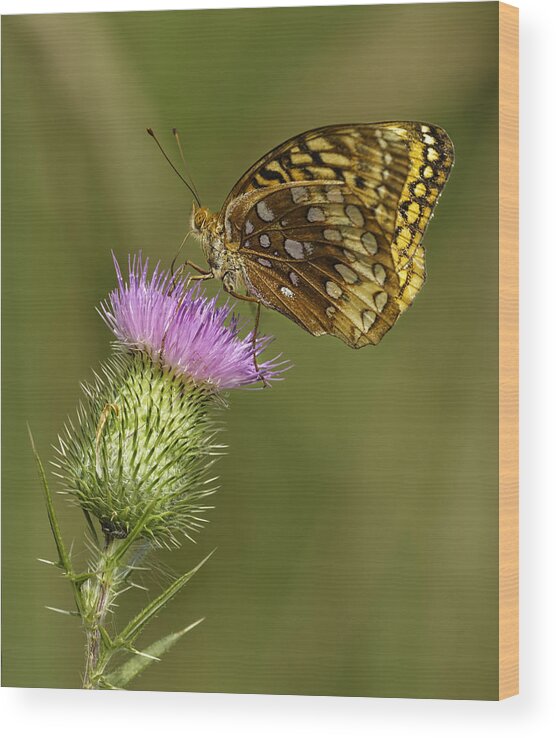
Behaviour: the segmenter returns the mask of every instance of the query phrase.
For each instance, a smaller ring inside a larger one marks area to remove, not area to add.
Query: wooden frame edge
[[[518,551],[518,485],[519,479],[518,454],[519,450],[518,407],[519,370],[518,313],[519,284],[518,277],[518,143],[518,85],[519,81],[518,8],[499,2],[499,683],[498,695],[501,700],[517,694],[519,690]]]

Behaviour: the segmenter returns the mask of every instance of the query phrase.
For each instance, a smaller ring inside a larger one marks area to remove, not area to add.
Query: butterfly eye
[[[193,231],[197,233],[201,230],[202,224],[200,211],[194,205],[193,210],[191,216],[191,227]]]
[[[205,208],[198,208],[194,207],[191,219],[191,226],[193,230],[197,233],[199,233],[203,230],[205,230],[211,217],[210,212]]]

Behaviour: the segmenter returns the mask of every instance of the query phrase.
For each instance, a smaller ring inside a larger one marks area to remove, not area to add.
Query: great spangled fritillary
[[[415,299],[425,280],[423,236],[453,163],[453,146],[446,132],[437,126],[414,122],[382,122],[369,124],[327,126],[295,136],[266,154],[239,179],[217,215],[204,208],[193,207],[192,226],[200,241],[211,270],[203,276],[221,278],[225,289],[240,298],[239,291],[245,289],[247,298],[282,313],[314,335],[332,334],[354,348],[377,343]]]

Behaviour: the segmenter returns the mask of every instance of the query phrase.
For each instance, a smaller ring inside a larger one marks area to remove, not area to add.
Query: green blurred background
[[[68,584],[36,559],[55,555],[26,433],[29,421],[45,460],[62,424],[79,399],[79,383],[108,355],[110,335],[94,308],[114,285],[111,249],[122,259],[138,248],[168,265],[187,229],[191,199],[144,131],[152,125],[172,151],[171,126],[180,128],[190,168],[205,203],[216,210],[237,178],[255,159],[287,137],[311,127],[335,123],[398,119],[428,120],[446,127],[456,146],[456,166],[426,237],[429,280],[414,306],[378,346],[354,352],[332,337],[313,338],[278,314],[265,313],[262,329],[277,336],[274,346],[296,364],[285,381],[264,392],[235,391],[227,417],[228,456],[218,465],[223,485],[209,524],[196,543],[159,557],[164,570],[144,580],[153,593],[165,583],[166,571],[185,572],[216,545],[218,552],[149,630],[141,646],[204,615],[207,620],[135,683],[138,689],[496,699],[498,680],[498,505],[498,399],[497,100],[498,4],[488,3],[22,16],[3,18],[3,683],[12,686],[77,688],[84,659],[79,622],[46,610],[43,606],[71,607]],[[83,554],[81,514],[60,498],[56,500],[66,538]],[[139,590],[123,597],[116,617],[123,623],[146,599]],[[190,240],[189,257],[203,261]]]

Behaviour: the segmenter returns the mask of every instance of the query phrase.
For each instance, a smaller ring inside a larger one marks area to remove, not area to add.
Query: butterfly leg
[[[191,262],[187,261],[180,265],[174,273],[172,265],[172,272],[171,270],[174,291],[178,285],[178,279],[182,276],[185,269],[189,266],[201,273],[196,275],[187,274],[186,286],[190,284],[193,281],[210,279],[214,277],[213,272],[211,271],[205,271]]]
[[[212,270],[208,271],[203,270],[195,264],[189,261],[187,261],[182,265],[184,269],[188,266],[191,267],[199,272],[199,274],[195,275],[188,274],[187,281],[188,284],[194,281],[202,281],[210,279],[214,277]]]
[[[189,280],[187,281],[202,281],[214,278],[213,272],[209,272],[205,274],[195,275],[189,276]]]
[[[189,266],[200,274],[190,277],[191,280],[202,280],[209,279],[214,277],[212,270],[207,271],[203,269],[191,261],[187,260],[182,266],[183,270],[184,269]]]
[[[256,339],[257,339],[260,320],[261,310],[261,302],[257,300],[257,304],[255,322],[253,332],[252,348],[253,354],[253,359],[256,371],[259,372],[259,368],[257,360],[256,351]],[[262,378],[263,386],[268,386],[263,375]]]
[[[260,321],[261,307],[261,303],[258,298],[247,295],[242,295],[231,289],[227,289],[227,292],[236,299],[248,302],[255,302],[257,305],[257,309],[254,328],[253,331],[252,348],[253,354],[253,362],[257,373],[259,374],[260,370],[258,363],[256,354],[258,331]],[[259,375],[264,387],[268,386],[268,384],[265,380],[263,375]]]

